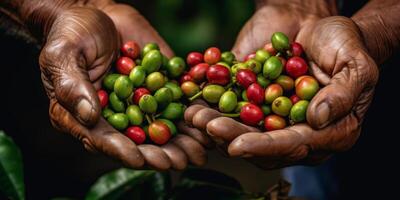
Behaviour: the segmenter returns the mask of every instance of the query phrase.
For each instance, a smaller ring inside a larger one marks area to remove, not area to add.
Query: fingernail
[[[76,108],[77,118],[82,121],[80,122],[86,123],[90,122],[92,116],[93,110],[92,104],[87,100],[86,99],[82,99],[77,105]]]
[[[322,128],[324,127],[329,123],[330,109],[328,103],[324,102],[319,105],[318,106],[316,110],[316,115],[314,116],[319,116],[316,119],[318,128]]]
[[[241,157],[244,158],[248,158],[253,157],[253,154],[245,153],[246,154],[242,154]]]

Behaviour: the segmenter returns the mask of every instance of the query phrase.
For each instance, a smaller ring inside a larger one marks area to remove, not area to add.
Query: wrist
[[[14,0],[16,1],[11,0],[11,3],[9,4],[16,14],[20,21],[24,24],[34,37],[40,41],[47,36],[51,28],[53,23],[58,16],[66,10],[72,7],[89,6],[97,8],[101,8],[108,4],[112,3],[112,0]]]
[[[36,38],[40,41],[47,36],[53,23],[59,14],[61,14],[64,10],[73,5],[77,3],[76,1],[58,0],[51,1],[47,0],[34,0],[32,1],[23,1],[18,10],[19,15],[22,21],[31,33]]]
[[[369,12],[358,13],[351,18],[356,23],[359,28],[366,47],[371,57],[379,64],[386,60],[400,44],[400,29],[396,26],[391,26],[398,23],[395,21],[399,19],[392,17],[386,17],[381,15],[395,16],[387,13],[388,11],[390,14],[390,9],[384,13],[372,10],[369,10]]]

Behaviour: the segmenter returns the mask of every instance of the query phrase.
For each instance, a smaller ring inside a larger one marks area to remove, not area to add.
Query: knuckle
[[[85,149],[93,153],[97,153],[98,152],[96,148],[94,146],[92,142],[87,138],[84,138],[81,140],[83,144]]]
[[[296,148],[287,156],[286,160],[290,162],[297,161],[301,160],[307,157],[309,153],[310,149],[311,148],[307,145],[300,145],[300,146]]]

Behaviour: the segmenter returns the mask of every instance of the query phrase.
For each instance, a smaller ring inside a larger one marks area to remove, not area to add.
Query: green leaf
[[[157,200],[162,200],[166,199],[167,192],[168,192],[171,187],[171,180],[170,176],[168,172],[157,172],[152,176],[151,176],[145,180],[142,184],[138,185],[133,188],[128,192],[124,193],[118,200],[129,200],[136,199]]]
[[[161,200],[166,199],[167,194],[169,191],[171,187],[171,178],[169,173],[167,172],[157,172],[152,177],[145,181],[142,192],[143,199],[154,200]]]
[[[187,179],[197,181],[224,186],[236,189],[241,191],[242,187],[240,183],[236,179],[221,172],[213,170],[208,169],[194,168],[190,168],[192,169],[188,169],[182,173],[181,179]]]
[[[243,190],[239,182],[233,178],[226,175],[222,173],[216,171],[204,169],[188,169],[182,174],[180,182],[176,186],[171,194],[170,199],[236,199],[247,199],[252,198],[256,195],[243,191]]]
[[[25,199],[25,188],[23,176],[23,167],[22,156],[20,151],[18,147],[11,138],[5,135],[3,131],[0,131],[0,189],[8,198],[16,200],[21,200]]]
[[[117,199],[125,193],[141,183],[155,174],[155,171],[149,170],[134,170],[123,168],[110,172],[100,177],[96,182],[90,189],[85,199],[88,200],[110,200]]]

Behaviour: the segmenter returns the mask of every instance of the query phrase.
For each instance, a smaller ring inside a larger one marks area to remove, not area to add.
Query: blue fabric
[[[333,170],[333,160],[330,160],[320,165],[314,167],[302,166],[296,166],[288,167],[283,169],[283,177],[292,184],[290,194],[291,196],[300,197],[311,200],[326,200],[337,199],[338,195],[338,186],[336,177]]]

